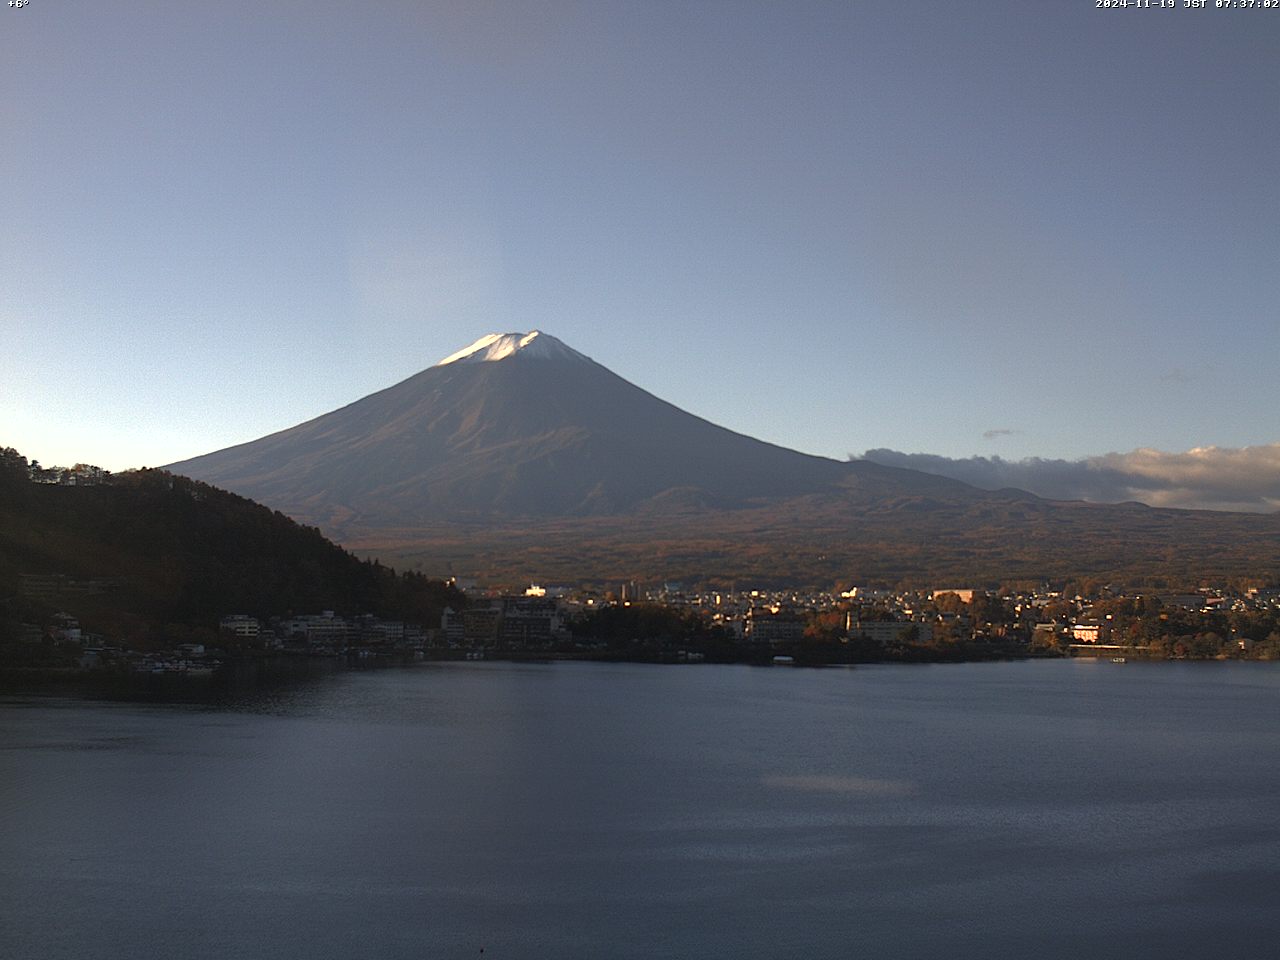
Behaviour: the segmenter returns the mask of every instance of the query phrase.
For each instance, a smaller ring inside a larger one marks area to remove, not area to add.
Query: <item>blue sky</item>
[[[742,432],[833,458],[877,447],[957,458],[1086,458],[1111,452],[1270,445],[1280,440],[1280,9],[1097,9],[1092,1],[942,4],[681,2],[180,4],[36,0],[0,14],[0,356],[0,441],[46,463],[95,462],[112,469],[172,462],[287,427],[405,378],[490,331],[545,330],[676,405]]]

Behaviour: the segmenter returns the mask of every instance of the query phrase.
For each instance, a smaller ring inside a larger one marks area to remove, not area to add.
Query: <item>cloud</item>
[[[984,489],[1019,488],[1050,499],[1104,502],[1138,501],[1159,507],[1266,512],[1280,510],[1280,443],[1237,448],[1202,447],[1179,453],[1142,449],[1075,460],[1031,458],[1009,461],[998,456],[957,459],[928,454],[911,454],[885,449],[867,450],[858,459],[950,477]]]
[[[982,435],[985,440],[992,440],[1000,437],[1014,435],[1019,431],[1007,428],[998,428],[985,431]]]

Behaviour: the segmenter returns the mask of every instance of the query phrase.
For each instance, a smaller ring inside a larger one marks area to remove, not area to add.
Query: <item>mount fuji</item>
[[[964,494],[972,490],[959,482],[865,462],[849,463],[803,454],[735,433],[685,412],[635,386],[548,334],[490,334],[403,382],[310,421],[260,439],[172,465],[170,469],[256,499],[302,520],[338,530],[353,523],[402,525],[437,521],[609,515],[658,508],[665,502],[730,508],[844,487],[878,495],[903,492]]]
[[[431,572],[508,578],[755,577],[814,582],[845,576],[1011,578],[1133,571],[1182,549],[1201,562],[1213,555],[1208,544],[1227,533],[1253,552],[1226,566],[1238,572],[1247,558],[1280,560],[1280,520],[1239,522],[1230,515],[1042,500],[1020,490],[983,491],[943,477],[861,461],[845,462],[800,453],[727,430],[659,399],[546,333],[492,333],[395,385],[287,430],[168,466],[171,470],[247,496],[310,524],[353,549]]]

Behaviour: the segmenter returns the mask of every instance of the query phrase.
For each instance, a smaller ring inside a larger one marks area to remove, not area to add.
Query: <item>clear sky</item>
[[[801,450],[839,458],[874,447],[939,455],[1083,458],[1114,451],[1275,444],[1280,431],[1280,9],[1097,8],[1094,0],[972,0],[964,3],[788,2],[261,2],[250,4],[31,0],[20,10],[0,5],[0,441],[48,464],[88,461],[113,469],[172,462],[285,428],[403,379],[490,331],[545,330],[659,396],[725,426]]]

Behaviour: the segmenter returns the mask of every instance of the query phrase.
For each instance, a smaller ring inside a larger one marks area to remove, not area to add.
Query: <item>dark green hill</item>
[[[86,629],[132,639],[185,629],[216,629],[220,617],[234,613],[265,617],[331,609],[346,615],[365,614],[435,627],[445,604],[460,600],[446,585],[413,573],[401,575],[374,562],[360,560],[309,528],[251,501],[203,483],[155,469],[95,477],[89,484],[31,482],[25,459],[11,449],[0,454],[0,629],[14,631],[18,622],[56,607],[78,617]]]

